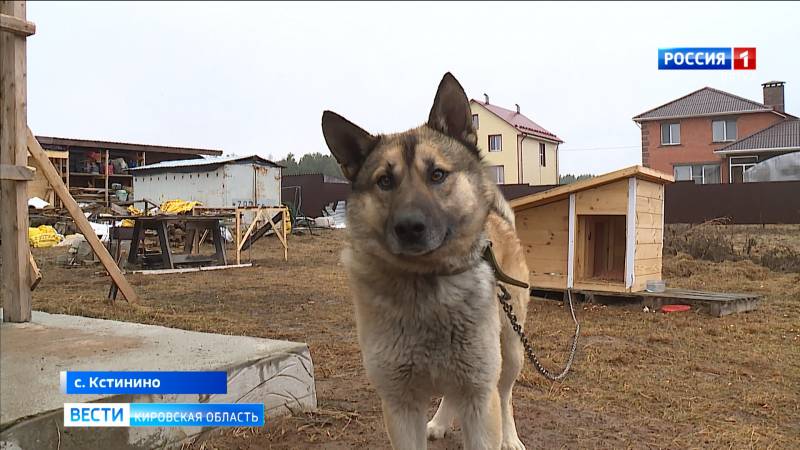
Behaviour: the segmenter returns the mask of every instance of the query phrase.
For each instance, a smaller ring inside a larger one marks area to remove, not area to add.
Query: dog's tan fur
[[[512,387],[523,365],[523,348],[498,303],[494,273],[480,257],[487,238],[491,240],[499,264],[509,276],[526,281],[528,276],[524,254],[516,234],[513,213],[497,188],[487,177],[484,165],[477,152],[467,100],[458,82],[448,73],[441,82],[427,125],[401,133],[374,137],[331,112],[323,115],[323,130],[329,146],[354,186],[348,204],[349,245],[343,254],[354,298],[359,339],[367,374],[381,397],[385,423],[394,449],[425,449],[428,439],[442,438],[457,418],[461,421],[465,449],[524,449],[517,435],[511,402]],[[389,236],[392,219],[400,208],[426,208],[434,225],[448,232],[442,238],[431,230],[431,251],[419,254],[403,252]],[[523,324],[527,313],[528,290],[508,285],[515,314]],[[425,427],[425,408],[433,395],[444,395],[439,410]],[[447,171],[447,178],[438,184],[429,181],[432,166]],[[397,183],[390,189],[378,189],[375,184],[388,172]]]

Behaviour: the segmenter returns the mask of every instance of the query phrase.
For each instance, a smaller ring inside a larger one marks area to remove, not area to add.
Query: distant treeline
[[[295,154],[290,153],[283,159],[276,162],[286,167],[283,171],[283,175],[293,175],[319,173],[326,175],[338,177],[343,177],[342,172],[337,162],[331,155],[316,152],[304,155],[297,161]],[[559,184],[567,184],[594,177],[592,174],[581,174],[579,175],[569,174],[560,175]]]
[[[569,184],[581,180],[593,178],[596,175],[588,174],[575,175],[571,174],[565,174],[560,176],[559,184]]]
[[[330,176],[343,177],[340,167],[334,158],[330,155],[319,153],[312,153],[303,155],[298,162],[291,152],[283,159],[276,162],[286,167],[282,172],[283,175],[293,175],[319,173]]]

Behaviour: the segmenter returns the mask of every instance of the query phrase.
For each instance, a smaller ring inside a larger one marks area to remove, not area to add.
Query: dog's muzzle
[[[387,225],[388,245],[393,254],[416,256],[428,253],[441,246],[446,235],[446,228],[439,224],[430,216],[419,210],[409,210],[396,213]]]

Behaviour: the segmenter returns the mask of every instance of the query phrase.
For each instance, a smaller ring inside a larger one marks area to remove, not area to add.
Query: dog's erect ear
[[[322,128],[324,137],[331,152],[340,165],[345,176],[352,181],[356,176],[365,159],[377,143],[378,139],[359,127],[336,113],[325,110],[322,116]]]
[[[448,72],[444,76],[439,85],[434,102],[430,112],[427,125],[432,128],[456,139],[475,145],[477,141],[477,137],[472,125],[472,116],[468,99],[461,85],[452,74]]]

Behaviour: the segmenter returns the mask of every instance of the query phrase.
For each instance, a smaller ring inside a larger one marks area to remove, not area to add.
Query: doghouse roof
[[[579,181],[569,184],[560,186],[546,191],[517,198],[509,202],[512,208],[516,210],[526,209],[540,205],[549,203],[567,198],[573,193],[594,188],[628,178],[636,178],[660,184],[666,184],[674,181],[673,177],[667,174],[648,168],[640,166],[634,166],[605,174],[589,179]]]

